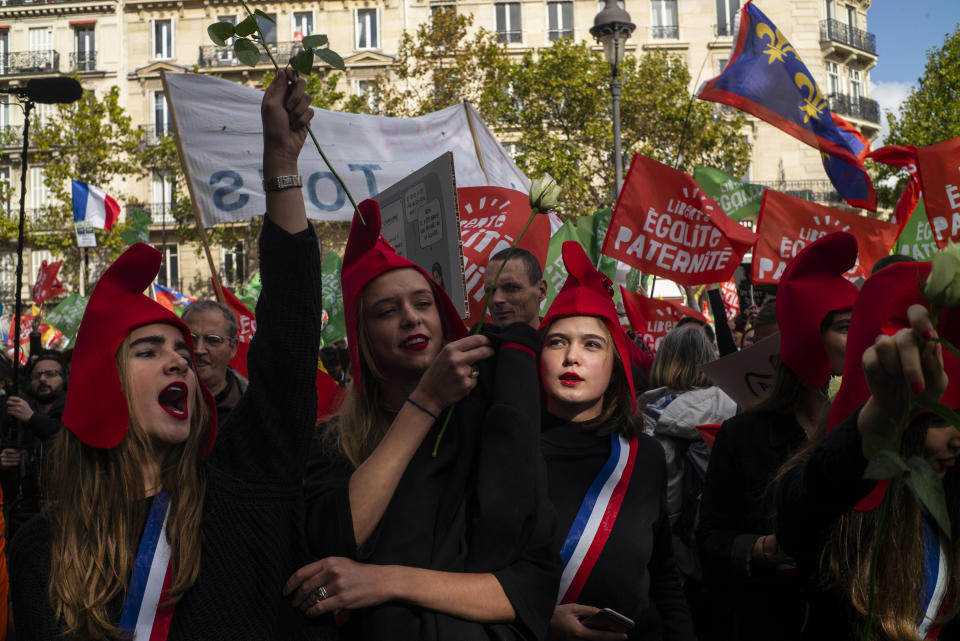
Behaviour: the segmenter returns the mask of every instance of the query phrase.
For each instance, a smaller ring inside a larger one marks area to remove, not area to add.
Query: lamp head
[[[636,26],[631,20],[629,13],[618,5],[618,0],[605,0],[605,7],[595,16],[594,25],[590,30],[595,39],[603,45],[605,58],[612,66],[617,67],[623,58],[626,40],[630,37]]]

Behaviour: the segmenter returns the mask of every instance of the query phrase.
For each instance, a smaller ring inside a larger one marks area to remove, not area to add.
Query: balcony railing
[[[820,26],[820,35],[821,41],[831,40],[836,41],[875,55],[877,54],[875,34],[864,31],[834,19],[822,20]]]
[[[155,125],[142,125],[137,128],[142,132],[142,136],[141,140],[143,145],[150,146],[154,146],[158,145],[163,137],[172,134],[170,128],[164,128],[158,131]]]
[[[839,114],[853,117],[878,124],[880,123],[880,110],[877,102],[868,98],[860,97],[855,99],[850,96],[842,94],[830,94],[828,97],[828,105],[831,111]]]
[[[70,67],[72,71],[81,72],[91,72],[96,70],[96,51],[82,51],[80,52],[72,52],[70,55]]]
[[[228,67],[243,66],[236,56],[232,46],[200,46],[198,67]],[[296,42],[283,42],[275,45],[271,45],[271,49],[280,64],[284,64],[293,56],[302,51],[302,46]],[[262,65],[271,64],[267,54],[263,51],[257,64]]]
[[[763,181],[750,181],[751,183],[765,187],[800,198],[815,201],[840,203],[842,199],[829,180],[817,179],[807,180]]]
[[[567,28],[565,29],[554,29],[548,30],[548,40],[553,41],[559,40],[565,38],[572,38],[574,34],[573,28]]]
[[[34,73],[55,73],[59,71],[59,53],[53,50],[44,50],[42,51],[16,52],[4,54],[0,54],[0,75],[8,75]]]
[[[651,37],[654,39],[679,39],[679,25],[674,25],[672,26],[655,26],[651,27]]]
[[[0,127],[0,148],[22,148],[22,139],[23,129],[22,125],[9,125],[4,127]],[[29,145],[34,146],[32,139]]]

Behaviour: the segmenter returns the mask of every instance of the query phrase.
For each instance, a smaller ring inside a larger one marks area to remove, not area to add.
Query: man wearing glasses
[[[2,480],[9,534],[11,538],[17,527],[39,511],[41,494],[40,482],[43,465],[43,449],[49,438],[56,434],[62,427],[61,418],[64,408],[68,373],[66,363],[57,351],[42,351],[29,370],[31,401],[15,396],[8,397],[6,405],[7,415],[3,422],[3,443],[0,452],[0,476]]]
[[[246,379],[227,365],[236,353],[239,337],[237,319],[230,308],[214,300],[199,300],[190,304],[183,313],[181,318],[190,329],[194,343],[198,375],[213,395],[216,402],[218,427],[223,426],[229,413],[239,400],[248,383]]]

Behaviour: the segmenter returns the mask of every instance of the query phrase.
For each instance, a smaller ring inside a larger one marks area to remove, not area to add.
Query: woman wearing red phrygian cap
[[[564,565],[551,624],[552,637],[559,640],[663,639],[673,641],[694,640],[693,627],[674,558],[666,499],[667,472],[663,449],[653,438],[642,433],[642,418],[638,416],[626,337],[619,323],[610,282],[593,267],[579,243],[566,241],[561,250],[569,276],[543,320],[540,365],[546,405],[541,442],[548,473],[549,495],[557,510],[559,527],[555,544]]]
[[[895,485],[890,498],[888,527],[880,534],[881,504],[890,485],[863,479],[867,464],[862,445],[869,434],[893,441],[896,425],[905,412],[906,389],[911,388],[914,400],[938,401],[955,410],[960,409],[960,362],[930,338],[935,337],[928,312],[930,305],[919,292],[930,271],[930,263],[900,263],[884,268],[867,279],[857,299],[850,322],[843,383],[831,409],[827,435],[788,463],[776,488],[777,536],[781,547],[795,559],[808,588],[809,617],[803,638],[819,641],[862,639],[869,606],[871,558],[876,538],[880,542],[876,578],[877,593],[870,641],[897,641],[960,638],[960,622],[957,618],[960,588],[960,476],[955,463],[960,450],[960,431],[926,412],[911,415],[899,451],[903,460],[922,456],[942,480],[953,538],[948,539],[902,480]],[[955,345],[960,344],[960,309],[953,307],[939,312],[938,333]]]
[[[826,389],[830,376],[842,374],[849,317],[858,291],[843,275],[856,264],[858,248],[854,236],[841,232],[828,235],[805,247],[788,265],[777,288],[776,311],[780,334],[779,362],[771,389],[764,401],[724,423],[715,440],[704,484],[698,533],[701,562],[708,593],[714,639],[744,641],[797,638],[805,620],[803,585],[797,578],[793,559],[783,553],[774,530],[771,483],[779,467],[815,433],[830,411]]]
[[[309,556],[302,542],[302,473],[316,415],[315,375],[321,327],[320,262],[316,236],[307,223],[301,194],[275,178],[294,175],[311,113],[304,83],[289,72],[279,74],[266,92],[262,105],[267,214],[260,240],[263,289],[257,308],[258,331],[249,352],[250,387],[230,418],[223,436],[217,440],[213,398],[194,372],[191,332],[176,316],[141,293],[157,275],[161,253],[141,243],[129,248],[102,276],[92,294],[79,329],[62,431],[51,455],[51,472],[47,479],[50,503],[44,512],[22,528],[10,550],[11,577],[17,639],[27,640],[132,638],[141,641],[160,639],[317,639],[323,635],[282,596],[283,583]]]
[[[520,322],[500,331],[470,337],[450,300],[422,269],[396,253],[380,235],[380,211],[376,202],[368,199],[358,206],[364,221],[355,216],[343,261],[342,282],[348,340],[355,384],[344,409],[318,437],[306,477],[307,537],[312,550],[321,560],[304,567],[289,582],[295,604],[312,616],[337,610],[342,636],[348,639],[540,639],[545,634],[558,577],[558,565],[550,549],[556,520],[548,505],[538,444],[540,423],[535,330]],[[455,404],[453,416],[434,455],[434,445],[449,408]]]

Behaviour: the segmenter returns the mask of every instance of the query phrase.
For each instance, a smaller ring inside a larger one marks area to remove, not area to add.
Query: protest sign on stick
[[[742,408],[749,408],[762,400],[772,388],[776,372],[775,358],[779,352],[779,331],[747,348],[702,365],[703,372]]]
[[[631,165],[604,242],[602,252],[643,272],[666,278],[682,285],[693,285],[727,281],[757,237],[745,227],[727,217],[716,203],[702,191],[692,177],[637,153]]]
[[[840,231],[848,232],[856,237],[859,250],[857,262],[845,276],[851,281],[869,276],[874,263],[883,256],[888,255],[897,237],[900,226],[848,212],[823,206],[771,190],[766,190],[758,221],[759,238],[753,255],[752,280],[753,284],[777,284],[789,261],[806,245],[829,233]]]

